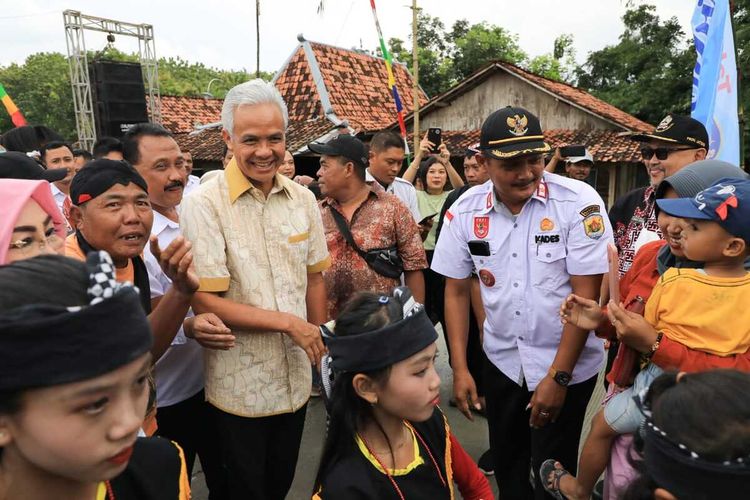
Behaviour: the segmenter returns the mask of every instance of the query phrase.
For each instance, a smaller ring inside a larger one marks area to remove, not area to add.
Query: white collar
[[[154,215],[152,228],[151,232],[155,235],[159,235],[168,228],[173,229],[179,229],[180,226],[178,222],[175,222],[154,210],[152,215]]]
[[[55,183],[49,183],[52,191],[53,196],[56,196],[60,194],[67,196],[64,192],[57,187]]]

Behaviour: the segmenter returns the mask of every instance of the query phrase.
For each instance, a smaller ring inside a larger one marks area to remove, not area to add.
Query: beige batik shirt
[[[233,159],[221,175],[198,187],[185,199],[181,207],[181,228],[186,238],[193,243],[194,265],[200,279],[199,291],[219,293],[223,298],[265,309],[286,312],[306,319],[307,274],[324,271],[330,264],[321,218],[314,196],[309,190],[280,175],[276,175],[273,188],[267,198],[242,173]],[[227,350],[205,349],[206,397],[209,402],[223,411],[240,416],[259,417],[292,412],[303,406],[309,398],[311,385],[311,367],[306,353],[284,333],[232,330],[236,338],[234,348]]]

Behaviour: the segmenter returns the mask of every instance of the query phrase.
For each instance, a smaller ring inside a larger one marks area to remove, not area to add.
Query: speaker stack
[[[98,137],[106,136],[121,137],[132,125],[149,121],[146,100],[146,93],[140,64],[105,60],[96,60],[91,63],[89,68],[96,127]]]

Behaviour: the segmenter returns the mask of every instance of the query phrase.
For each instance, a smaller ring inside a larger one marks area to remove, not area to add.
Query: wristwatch
[[[572,377],[570,373],[563,371],[558,370],[553,367],[550,367],[549,374],[558,385],[565,387],[567,387],[571,381]]]
[[[652,344],[648,353],[646,353],[646,357],[647,359],[651,359],[659,348],[663,336],[663,332],[658,332],[657,337],[654,343]]]

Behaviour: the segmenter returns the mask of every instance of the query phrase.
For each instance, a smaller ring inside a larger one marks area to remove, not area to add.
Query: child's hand
[[[651,351],[651,347],[657,339],[658,333],[641,315],[627,310],[620,304],[615,304],[612,300],[608,305],[608,314],[611,321],[616,330],[618,339],[637,351],[643,353],[647,353]]]
[[[563,324],[569,323],[584,330],[593,330],[599,327],[605,316],[597,302],[570,293],[566,298],[560,307],[560,317]]]

